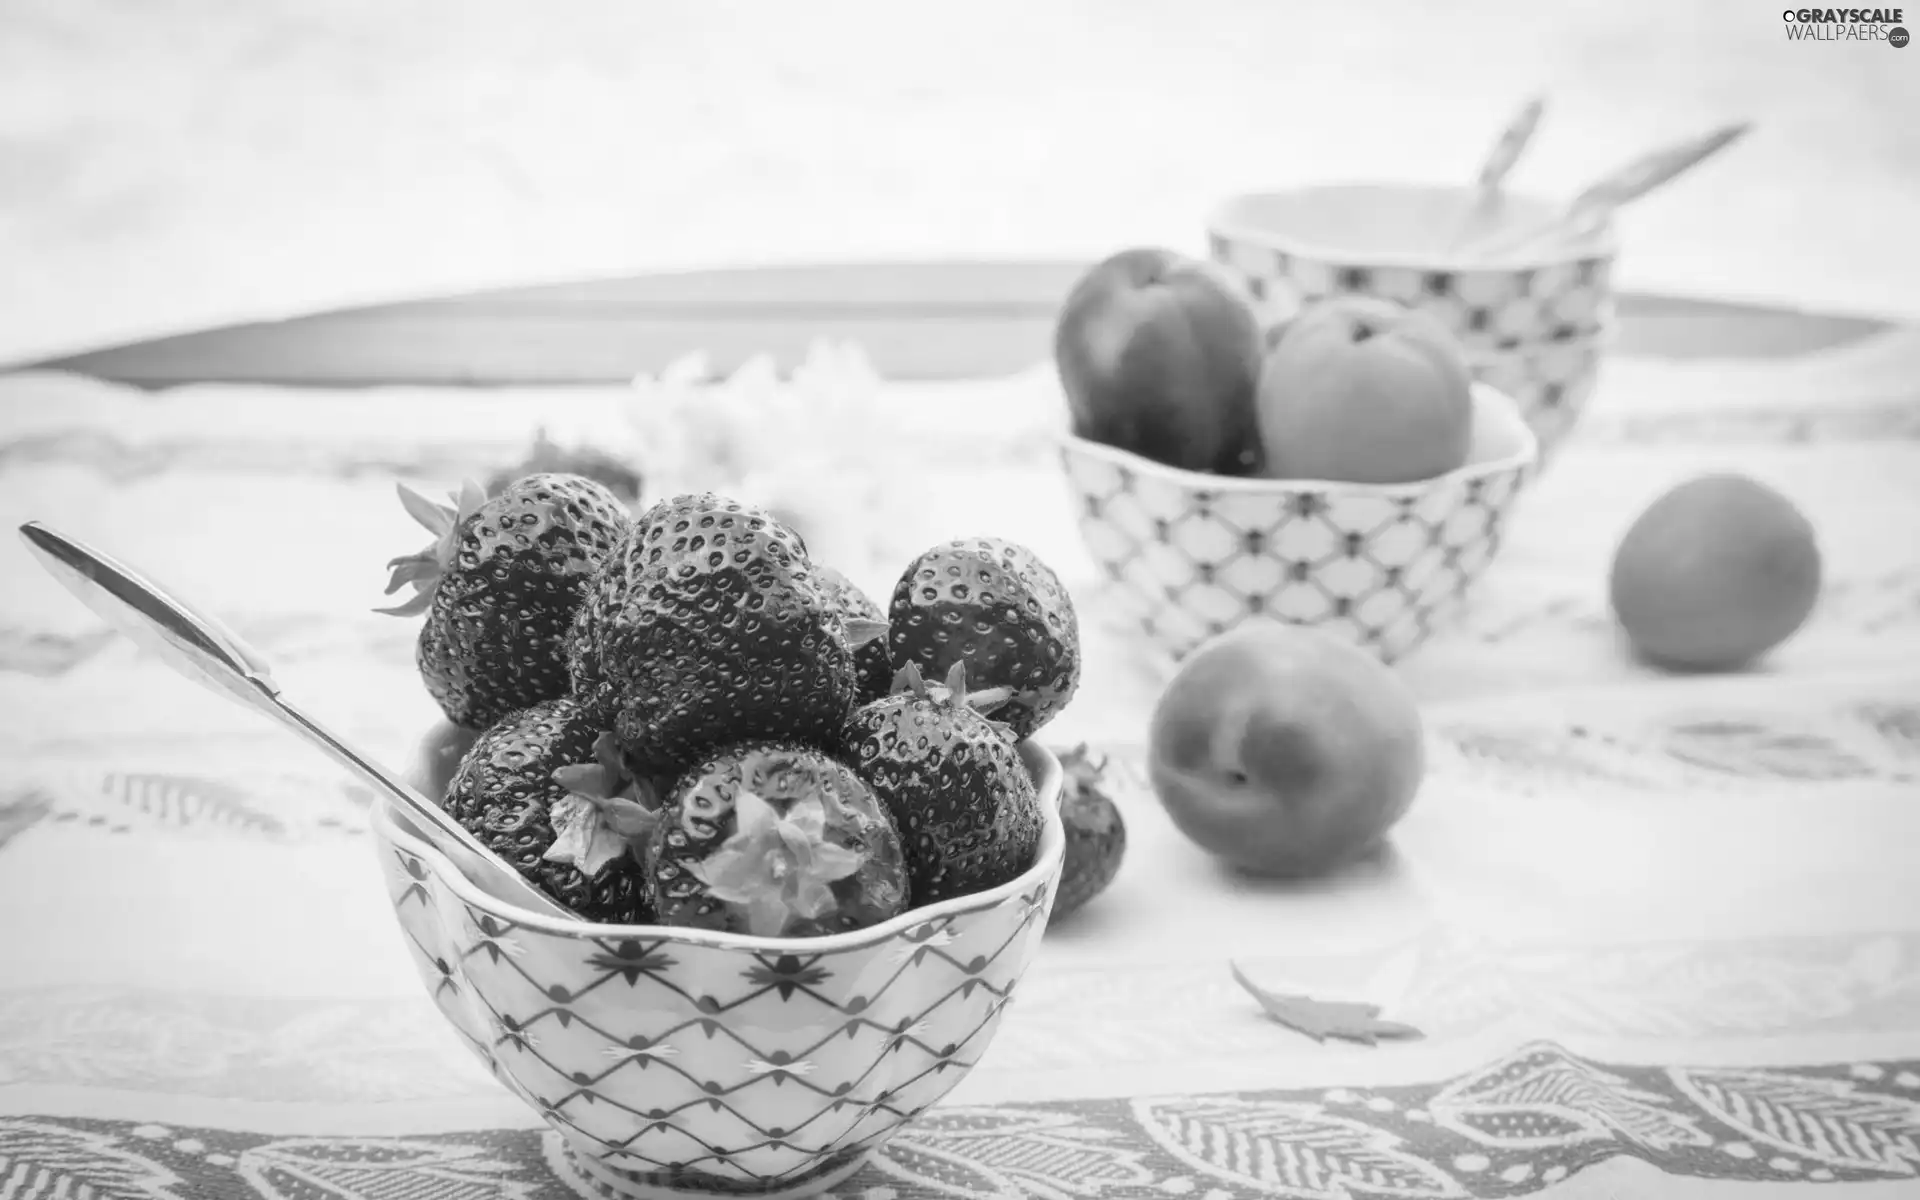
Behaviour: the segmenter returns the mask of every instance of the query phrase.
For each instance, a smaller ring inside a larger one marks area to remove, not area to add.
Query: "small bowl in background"
[[[509,906],[476,889],[391,806],[375,806],[371,824],[388,893],[419,975],[438,1008],[496,1077],[560,1133],[583,1169],[617,1195],[800,1197],[824,1192],[856,1171],[873,1150],[955,1086],[988,1047],[1017,983],[1040,944],[1062,868],[1065,834],[1059,809],[1063,770],[1053,754],[1030,740],[1019,748],[1046,814],[1040,846],[1032,867],[1002,887],[914,909],[871,928],[816,939],[771,939],[679,928],[610,926],[552,918]]]
[[[1523,257],[1478,263],[1452,244],[1467,224],[1476,194],[1467,186],[1363,183],[1318,185],[1231,197],[1217,207],[1208,221],[1209,255],[1246,281],[1267,323],[1285,322],[1310,303],[1338,295],[1364,295],[1389,300],[1433,314],[1471,353],[1597,333],[1612,323],[1612,275],[1616,253],[1610,225]],[[1540,198],[1511,194],[1504,199],[1504,221],[1527,224],[1552,218],[1559,206]]]
[[[1181,470],[1068,434],[1058,447],[1083,542],[1100,569],[1122,619],[1144,633],[1159,655],[1176,662],[1207,638],[1250,619],[1266,617],[1327,630],[1392,662],[1420,646],[1495,559],[1510,511],[1537,461],[1538,441],[1511,398],[1483,384],[1474,385],[1474,441],[1467,466],[1430,480],[1398,485],[1234,478]]]

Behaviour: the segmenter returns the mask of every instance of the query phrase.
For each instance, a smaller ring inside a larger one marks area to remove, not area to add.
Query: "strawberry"
[[[418,553],[391,560],[388,595],[411,583],[415,595],[396,607],[378,610],[396,616],[426,615],[416,642],[416,660],[424,682],[450,723],[472,729],[485,729],[510,713],[570,693],[564,646],[570,623],[595,574],[631,521],[625,506],[602,485],[577,476],[540,473],[518,480],[491,500],[470,482],[446,506],[400,484],[400,498],[408,513],[435,534],[435,541]]]
[[[853,641],[877,633],[878,623],[855,626],[844,618],[797,536],[764,511],[710,493],[679,496],[657,503],[639,517],[614,551],[580,608],[568,647],[577,692],[609,708],[626,757],[636,770],[648,775],[676,773],[722,745],[743,741],[793,741],[822,748],[835,743],[853,706],[856,688]]]
[[[893,673],[884,631],[855,649],[856,687],[856,704],[864,704],[884,696],[890,691]],[[884,625],[886,614],[868,595],[838,570],[824,565],[819,568],[824,585],[842,616],[848,621]]]
[[[943,688],[930,688],[911,661],[900,669],[890,695],[856,710],[849,724],[847,754],[884,804],[903,835],[915,906],[991,888],[1014,879],[1032,864],[1043,826],[1038,797],[1009,730],[977,709],[1004,701],[1005,689],[968,694],[965,663],[955,663]]]
[[[1081,661],[1077,618],[1071,598],[1054,571],[1024,546],[999,539],[975,538],[952,541],[925,551],[910,564],[897,583],[889,607],[889,656],[896,666],[914,662],[927,677],[939,678],[964,661],[972,678],[983,687],[1008,687],[1012,696],[994,715],[1021,740],[1031,736],[1067,705],[1079,684]]]
[[[845,764],[813,748],[790,743],[750,743],[725,748],[689,770],[675,786],[650,846],[649,893],[662,923],[772,937],[821,936],[870,926],[904,911],[909,893],[898,831],[868,786]]]
[[[651,833],[650,794],[627,778],[595,713],[569,698],[542,702],[510,715],[480,735],[463,757],[446,790],[442,806],[470,832],[559,903],[592,922],[641,925],[650,921],[642,866],[631,850]]]
[[[1082,744],[1059,755],[1066,776],[1060,811],[1067,836],[1062,873],[1050,919],[1055,921],[1080,908],[1107,887],[1118,872],[1126,850],[1125,822],[1104,784],[1105,761],[1095,761],[1087,746]]]

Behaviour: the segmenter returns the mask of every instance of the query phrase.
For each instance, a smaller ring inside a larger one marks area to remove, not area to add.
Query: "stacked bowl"
[[[1209,255],[1247,283],[1269,327],[1283,324],[1308,304],[1333,296],[1359,294],[1390,300],[1434,315],[1463,343],[1475,378],[1513,398],[1538,441],[1542,466],[1579,421],[1595,387],[1602,357],[1613,330],[1615,309],[1611,280],[1616,253],[1610,225],[1583,236],[1555,239],[1530,254],[1481,259],[1471,246],[1489,227],[1471,188],[1404,184],[1329,184],[1232,197],[1219,206],[1208,221]],[[1552,220],[1559,207],[1543,199],[1509,193],[1494,214],[1499,228],[1526,228]]]
[[[1421,645],[1477,583],[1502,545],[1508,518],[1525,485],[1573,430],[1592,395],[1614,321],[1612,227],[1545,240],[1537,250],[1495,257],[1478,252],[1488,238],[1552,223],[1560,206],[1538,198],[1507,193],[1490,211],[1470,187],[1336,183],[1231,197],[1208,221],[1209,255],[1215,268],[1245,284],[1271,341],[1304,308],[1332,297],[1367,296],[1419,310],[1436,318],[1464,348],[1473,380],[1473,445],[1465,465],[1432,479],[1393,485],[1222,476],[1180,469],[1075,435],[1063,438],[1059,452],[1083,542],[1100,572],[1113,617],[1143,639],[1162,665],[1176,663],[1204,640],[1250,619],[1271,618],[1326,630],[1392,663]]]

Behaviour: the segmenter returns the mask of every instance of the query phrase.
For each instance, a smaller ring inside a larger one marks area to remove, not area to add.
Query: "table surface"
[[[919,547],[961,531],[1011,532],[1060,568],[1081,607],[1089,657],[1081,695],[1042,739],[1109,751],[1132,844],[1113,889],[1052,931],[986,1061],[843,1191],[848,1196],[1766,1196],[1826,1181],[1869,1197],[1920,1190],[1920,673],[1920,330],[1639,296],[1590,414],[1517,511],[1508,546],[1456,623],[1399,668],[1424,705],[1432,770],[1389,852],[1327,881],[1282,888],[1226,876],[1174,833],[1141,781],[1140,735],[1160,674],[1111,626],[1044,442],[1060,413],[1040,334],[1063,264],[698,274],[424,305],[450,336],[423,344],[419,304],[204,335],[0,377],[0,516],[44,519],[135,561],[219,613],[269,655],[285,688],[383,756],[402,757],[435,713],[411,671],[412,625],[373,615],[385,559],[415,542],[388,481],[440,486],[514,462],[536,430],[603,443],[646,464],[651,494],[698,481],[791,511],[821,555],[876,592]],[[414,977],[366,843],[363,792],[247,714],[189,688],[102,631],[8,539],[0,614],[0,1196],[167,1196],[554,1197],[594,1194],[541,1124],[467,1056]],[[1792,494],[1820,529],[1827,587],[1813,622],[1757,671],[1667,679],[1625,658],[1604,615],[1605,554],[1643,503],[1681,477],[1739,468]],[[1426,1038],[1374,1048],[1314,1043],[1264,1021],[1227,975],[1230,958],[1269,986],[1378,1002]],[[705,346],[716,383],[633,388],[626,377]],[[609,296],[650,315],[623,341]],[[501,337],[501,322],[577,338]]]

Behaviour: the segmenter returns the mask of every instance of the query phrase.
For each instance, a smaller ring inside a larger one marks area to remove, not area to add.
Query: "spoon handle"
[[[474,883],[502,900],[552,916],[572,916],[490,851],[438,805],[283,698],[264,658],[218,620],[202,613],[129,566],[37,521],[20,526],[21,537],[51,575],[108,624],[187,678],[267,716],[316,745],[343,766],[393,800]]]
[[[1546,102],[1544,97],[1534,97],[1519,109],[1510,119],[1484,161],[1476,178],[1476,187],[1482,194],[1497,193],[1530,144],[1544,112]]]
[[[1752,128],[1751,122],[1740,121],[1717,128],[1707,133],[1662,147],[1631,160],[1582,190],[1559,216],[1505,236],[1491,238],[1472,248],[1477,258],[1528,250],[1541,243],[1590,232],[1622,207],[1672,181],[1740,139]]]
[[[1534,97],[1515,112],[1495,142],[1476,175],[1472,200],[1464,217],[1450,240],[1451,246],[1455,248],[1479,235],[1492,222],[1501,206],[1503,183],[1531,143],[1545,109],[1545,97]]]
[[[1727,147],[1750,131],[1752,122],[1742,121],[1719,127],[1709,132],[1650,152],[1628,162],[1581,192],[1569,205],[1569,213],[1576,217],[1586,214],[1601,217],[1664,185]]]

